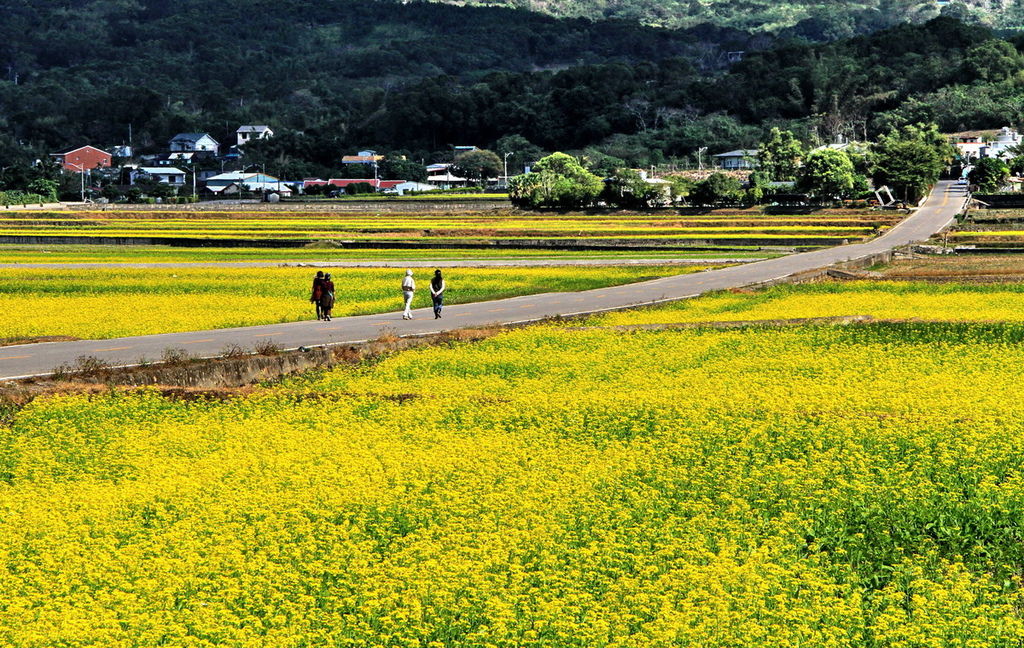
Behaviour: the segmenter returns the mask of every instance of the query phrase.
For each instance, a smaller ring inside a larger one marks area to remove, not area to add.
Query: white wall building
[[[135,184],[141,179],[150,178],[160,183],[175,186],[184,186],[186,179],[186,172],[174,167],[160,166],[162,167],[140,167],[132,171],[130,175],[131,184]]]
[[[274,133],[270,127],[266,125],[242,125],[236,130],[237,146],[243,146],[250,141],[260,139],[266,139],[274,137]]]

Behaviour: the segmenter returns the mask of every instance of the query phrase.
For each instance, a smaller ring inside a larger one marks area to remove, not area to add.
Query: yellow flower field
[[[1024,437],[1020,434],[1024,328],[1014,325],[874,324],[856,327],[622,332],[534,326],[478,343],[405,352],[368,366],[297,378],[225,403],[169,401],[155,393],[54,397],[38,400],[0,425],[0,644],[17,648],[63,646],[313,646],[453,648],[568,646],[582,648],[1019,646],[1024,636],[1020,567],[1024,558]]]
[[[46,336],[66,336],[93,339],[296,321],[314,318],[314,309],[308,300],[315,268],[227,268],[191,267],[146,269],[95,268],[60,271],[24,268],[0,269],[0,339],[22,339]],[[527,268],[445,269],[447,303],[452,304],[543,292],[575,291],[703,270],[704,266],[584,267],[555,266]],[[402,269],[330,269],[336,286],[335,317],[401,310],[400,286]],[[427,307],[430,301],[426,285],[432,271],[425,269],[416,272],[421,284],[413,307]]]
[[[900,281],[860,281],[851,283],[831,282],[799,286],[785,285],[752,292],[722,292],[696,299],[682,301],[660,308],[612,313],[598,320],[601,325],[621,325],[786,319],[867,315],[880,319],[911,319],[982,322],[987,321],[1024,322],[1024,287],[1020,284],[934,284]]]

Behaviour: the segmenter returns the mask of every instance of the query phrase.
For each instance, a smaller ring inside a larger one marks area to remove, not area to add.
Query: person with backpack
[[[408,268],[402,282],[401,288],[404,298],[404,308],[403,319],[412,320],[411,305],[414,295],[415,287],[415,281],[413,277],[413,271]]]
[[[323,289],[324,271],[318,271],[313,281],[310,302],[315,303],[317,321],[323,319],[323,315],[321,307],[321,300],[323,293]]]
[[[440,269],[436,269],[433,277],[430,283],[430,289],[435,319],[440,319],[443,305],[444,293],[446,286]]]
[[[321,285],[322,293],[319,304],[324,320],[331,321],[332,310],[335,302],[335,286],[329,272],[324,277]]]

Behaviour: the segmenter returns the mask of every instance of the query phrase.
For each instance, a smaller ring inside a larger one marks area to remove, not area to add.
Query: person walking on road
[[[436,269],[433,277],[430,283],[430,289],[435,319],[440,319],[443,305],[444,293],[446,286],[440,269]]]
[[[323,316],[320,303],[323,291],[322,287],[324,276],[323,271],[318,271],[313,281],[310,302],[315,303],[317,321],[323,319]]]
[[[403,319],[412,320],[411,305],[414,295],[415,287],[415,281],[413,277],[413,270],[407,269],[401,287],[404,298],[404,308]]]
[[[324,277],[321,284],[322,293],[319,304],[323,319],[327,321],[331,321],[331,315],[335,299],[335,287],[331,278],[331,274],[327,273]]]

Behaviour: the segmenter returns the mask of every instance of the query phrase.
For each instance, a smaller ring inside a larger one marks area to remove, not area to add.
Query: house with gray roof
[[[713,156],[716,166],[723,170],[748,170],[757,168],[758,164],[758,149],[740,149],[718,154]]]
[[[207,153],[213,156],[218,155],[220,144],[207,133],[179,133],[170,140],[169,145],[169,149],[171,153],[180,152]]]

